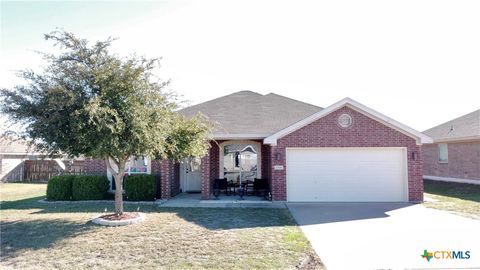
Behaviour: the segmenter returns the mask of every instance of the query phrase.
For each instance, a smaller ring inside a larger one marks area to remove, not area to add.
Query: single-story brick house
[[[425,134],[433,138],[433,143],[423,145],[424,173],[424,179],[469,183],[480,184],[480,110],[475,111],[424,131]]]
[[[230,180],[241,180],[259,178],[267,179],[272,199],[278,201],[423,201],[423,193],[421,144],[433,142],[429,137],[351,99],[346,98],[326,108],[322,108],[275,94],[263,95],[249,91],[241,91],[180,110],[181,114],[190,117],[201,111],[215,126],[208,154],[203,158],[179,164],[167,161],[132,160],[134,170],[159,175],[162,183],[161,197],[167,199],[181,192],[200,191],[203,199],[211,199],[214,178],[226,178]],[[106,168],[102,161],[88,160],[86,166],[87,173],[106,173]]]

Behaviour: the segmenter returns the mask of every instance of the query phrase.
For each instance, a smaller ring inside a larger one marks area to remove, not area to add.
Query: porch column
[[[170,199],[171,197],[171,181],[172,177],[171,172],[171,161],[169,160],[164,160],[160,161],[160,167],[161,187],[161,199]]]
[[[286,172],[285,156],[286,152],[284,147],[274,146],[270,146],[270,154],[271,186],[272,200],[277,201],[286,201],[286,175],[285,170]],[[274,169],[275,165],[283,166],[282,169],[276,170]],[[278,161],[275,154],[280,154]]]
[[[202,199],[206,200],[210,199],[211,187],[210,163],[210,151],[208,151],[207,155],[203,157],[202,157],[201,161],[202,189]]]

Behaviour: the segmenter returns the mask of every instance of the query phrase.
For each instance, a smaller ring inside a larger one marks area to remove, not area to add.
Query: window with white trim
[[[251,141],[231,140],[233,141],[227,141],[220,144],[220,148],[219,159],[220,163],[219,178],[226,178],[230,181],[241,181],[252,180],[255,178],[261,178],[261,145],[259,142]]]
[[[448,163],[448,144],[444,143],[440,143],[442,144],[438,144],[438,162],[441,163]]]

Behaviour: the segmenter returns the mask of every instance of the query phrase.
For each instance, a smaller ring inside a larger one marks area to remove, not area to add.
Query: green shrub
[[[140,201],[155,200],[155,179],[153,175],[142,174],[144,175],[131,175],[126,177],[124,185],[126,196],[127,196],[127,200],[132,201]]]
[[[104,199],[108,191],[109,187],[109,182],[107,176],[85,175],[78,175],[74,177],[72,185],[72,196],[73,200],[99,200]]]
[[[68,175],[61,175],[59,176],[55,176],[49,179],[47,186],[47,189],[46,194],[47,200],[72,200],[72,184],[74,176]]]

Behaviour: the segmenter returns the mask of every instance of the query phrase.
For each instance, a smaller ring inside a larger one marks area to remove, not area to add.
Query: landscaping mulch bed
[[[101,219],[112,221],[126,220],[133,219],[139,217],[139,214],[137,213],[123,213],[122,215],[114,214],[109,214],[100,216]]]

